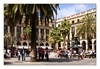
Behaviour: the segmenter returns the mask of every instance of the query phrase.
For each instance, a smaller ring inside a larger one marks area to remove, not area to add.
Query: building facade
[[[30,44],[31,46],[31,42],[30,38],[28,42],[26,38],[26,37],[23,31],[25,30],[23,29],[27,26],[24,24],[25,17],[23,17],[22,22],[23,23],[16,23],[18,24],[14,27],[11,27],[7,25],[7,21],[5,17],[4,20],[4,35],[7,33],[9,33],[11,37],[14,37],[10,39],[13,40],[13,47],[18,48],[24,48],[22,47],[28,48],[28,46],[31,47]],[[38,22],[36,29],[37,27],[36,32],[36,36],[37,34],[36,41],[36,46],[51,46],[51,43],[48,42],[48,38],[49,32],[52,27],[54,27],[55,23],[54,25],[55,21],[52,23],[51,24],[51,20],[48,24],[48,22],[44,23],[46,21],[44,21],[41,23],[39,19],[39,24]],[[8,42],[7,46],[10,47],[11,47],[12,42]],[[11,34],[12,33],[14,34]]]
[[[82,19],[85,14],[89,13],[93,13],[96,18],[96,8],[92,8],[94,9],[87,10],[83,12],[80,12],[80,13],[69,16],[62,18],[56,20],[58,21],[53,20],[53,22],[52,24],[50,20],[49,24],[48,22],[44,23],[44,20],[42,24],[39,20],[39,24],[38,22],[36,29],[37,27],[36,32],[36,36],[37,34],[36,41],[36,46],[48,46],[53,48],[53,45],[55,44],[48,42],[48,37],[50,29],[53,29],[51,28],[55,27],[55,23],[56,23],[56,27],[60,26],[61,22],[65,19],[68,19],[70,21],[71,25],[70,33],[66,38],[66,42],[65,46],[66,44],[66,49],[72,49],[67,46],[72,46],[72,45],[74,41],[73,39],[76,35],[77,37],[76,32],[76,26],[82,24],[83,24]],[[11,27],[7,25],[7,22],[5,17],[4,20],[4,34],[8,33],[12,34],[10,33],[14,33],[10,36],[14,38],[10,40],[14,40],[13,41],[13,47],[20,48],[24,47],[23,46],[27,48],[31,45],[31,40],[28,41],[30,42],[28,42],[24,33],[23,34],[24,29],[26,26],[24,23],[25,17],[23,17],[22,23],[16,23],[18,24],[14,27]],[[90,42],[90,43],[89,47],[87,41],[86,37],[80,37],[80,45],[84,46],[84,49],[87,49],[85,50],[89,49],[96,50],[96,34],[94,34],[93,38]],[[64,42],[60,42],[62,43],[57,43],[56,46],[56,48],[60,47],[63,48]],[[8,42],[7,46],[8,45],[10,48],[12,43],[12,42]]]
[[[65,19],[69,20],[71,24],[70,33],[66,38],[66,42],[65,46],[66,44],[66,49],[71,49],[67,47],[70,46],[72,46],[74,41],[74,37],[76,37],[77,36],[76,31],[76,26],[81,25],[79,24],[83,24],[82,20],[84,15],[88,13],[93,13],[93,14],[96,18],[96,8],[95,8],[81,12],[80,13],[69,16],[66,16],[68,17],[58,19],[57,22],[56,27],[60,26],[61,22]],[[96,34],[94,34],[92,40],[90,42],[89,47],[87,41],[86,36],[84,37],[82,36],[78,38],[80,38],[79,43],[82,47],[83,46],[85,47],[82,49],[88,50],[89,49],[96,50]],[[62,43],[58,44],[59,45],[57,46],[62,48],[64,42],[60,42]]]

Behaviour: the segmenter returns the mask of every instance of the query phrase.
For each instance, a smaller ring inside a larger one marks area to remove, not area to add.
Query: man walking
[[[22,50],[21,49],[22,61],[25,61],[25,53],[24,46]]]

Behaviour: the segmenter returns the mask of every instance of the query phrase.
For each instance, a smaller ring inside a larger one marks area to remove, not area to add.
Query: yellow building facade
[[[66,44],[66,49],[69,49],[68,46],[72,46],[74,41],[73,39],[75,39],[73,38],[77,36],[76,31],[76,27],[79,25],[83,24],[82,20],[84,15],[88,13],[92,13],[96,18],[96,8],[92,8],[94,9],[90,9],[76,14],[72,15],[62,18],[58,19],[57,22],[56,27],[60,26],[61,22],[65,19],[69,20],[71,24],[70,33],[66,38],[66,42],[65,46]],[[96,50],[96,34],[93,34],[93,37],[91,41],[90,42],[89,47],[87,42],[86,35],[84,38],[83,36],[79,37],[80,41],[79,39],[79,43],[82,47],[83,46],[85,47],[82,49],[87,50],[89,49]],[[58,47],[61,47],[62,49],[63,45],[64,42],[60,42],[62,43],[58,43]]]

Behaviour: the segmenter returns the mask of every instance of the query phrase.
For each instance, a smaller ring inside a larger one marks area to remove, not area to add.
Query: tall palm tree
[[[57,50],[55,44],[62,41],[63,39],[61,35],[60,30],[58,27],[55,27],[50,31],[49,36],[49,40],[47,41],[55,43],[54,44],[54,51],[56,51]]]
[[[31,36],[31,50],[32,54],[31,57],[31,61],[36,61],[37,56],[36,58],[37,55],[35,54],[37,54],[36,51],[36,26],[38,23],[38,16],[40,16],[41,23],[42,23],[44,18],[46,23],[48,20],[48,23],[51,18],[51,22],[54,17],[54,12],[57,13],[57,12],[54,5],[52,4],[9,4],[10,7],[6,9],[8,9],[8,11],[10,10],[12,12],[8,12],[10,14],[6,16],[12,15],[14,17],[12,18],[16,20],[13,21],[16,21],[18,19],[20,21],[21,21],[23,13],[25,14],[26,20],[25,18],[25,23],[27,26],[29,19],[30,21],[30,25],[32,29]],[[17,14],[18,11],[18,15]],[[18,16],[18,18],[16,17]]]
[[[7,21],[7,25],[10,26],[10,30],[11,40],[11,52],[12,50],[12,49],[14,42],[13,43],[14,39],[14,28],[18,22],[21,23],[21,20],[23,15],[21,14],[23,14],[22,10],[23,8],[21,4],[4,4],[4,17],[5,17]],[[12,54],[11,53],[11,55],[12,55]]]
[[[28,51],[29,49],[29,40],[31,36],[31,30],[32,32],[30,25],[27,25],[25,29],[24,28],[24,33],[27,39],[28,45]]]
[[[4,44],[6,47],[7,49],[8,47],[8,43],[9,45],[11,41],[11,37],[9,33],[5,33],[7,34],[4,34]]]
[[[62,48],[66,49],[65,48],[66,36],[70,33],[70,29],[71,25],[68,19],[67,21],[66,19],[61,23],[60,27],[60,31],[62,35],[64,43],[64,47]]]
[[[96,20],[94,15],[92,14],[86,14],[83,18],[83,24],[76,27],[78,28],[76,30],[77,36],[81,37],[79,36],[86,36],[87,41],[88,43],[88,47],[90,43],[89,43],[92,38],[93,38],[93,34],[96,34]]]

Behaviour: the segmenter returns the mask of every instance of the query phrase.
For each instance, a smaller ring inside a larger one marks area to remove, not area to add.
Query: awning
[[[24,47],[24,49],[25,49],[29,49],[28,48],[28,46],[21,46],[16,47],[19,49],[23,49],[23,48]],[[31,46],[29,46],[29,48],[31,48]]]

